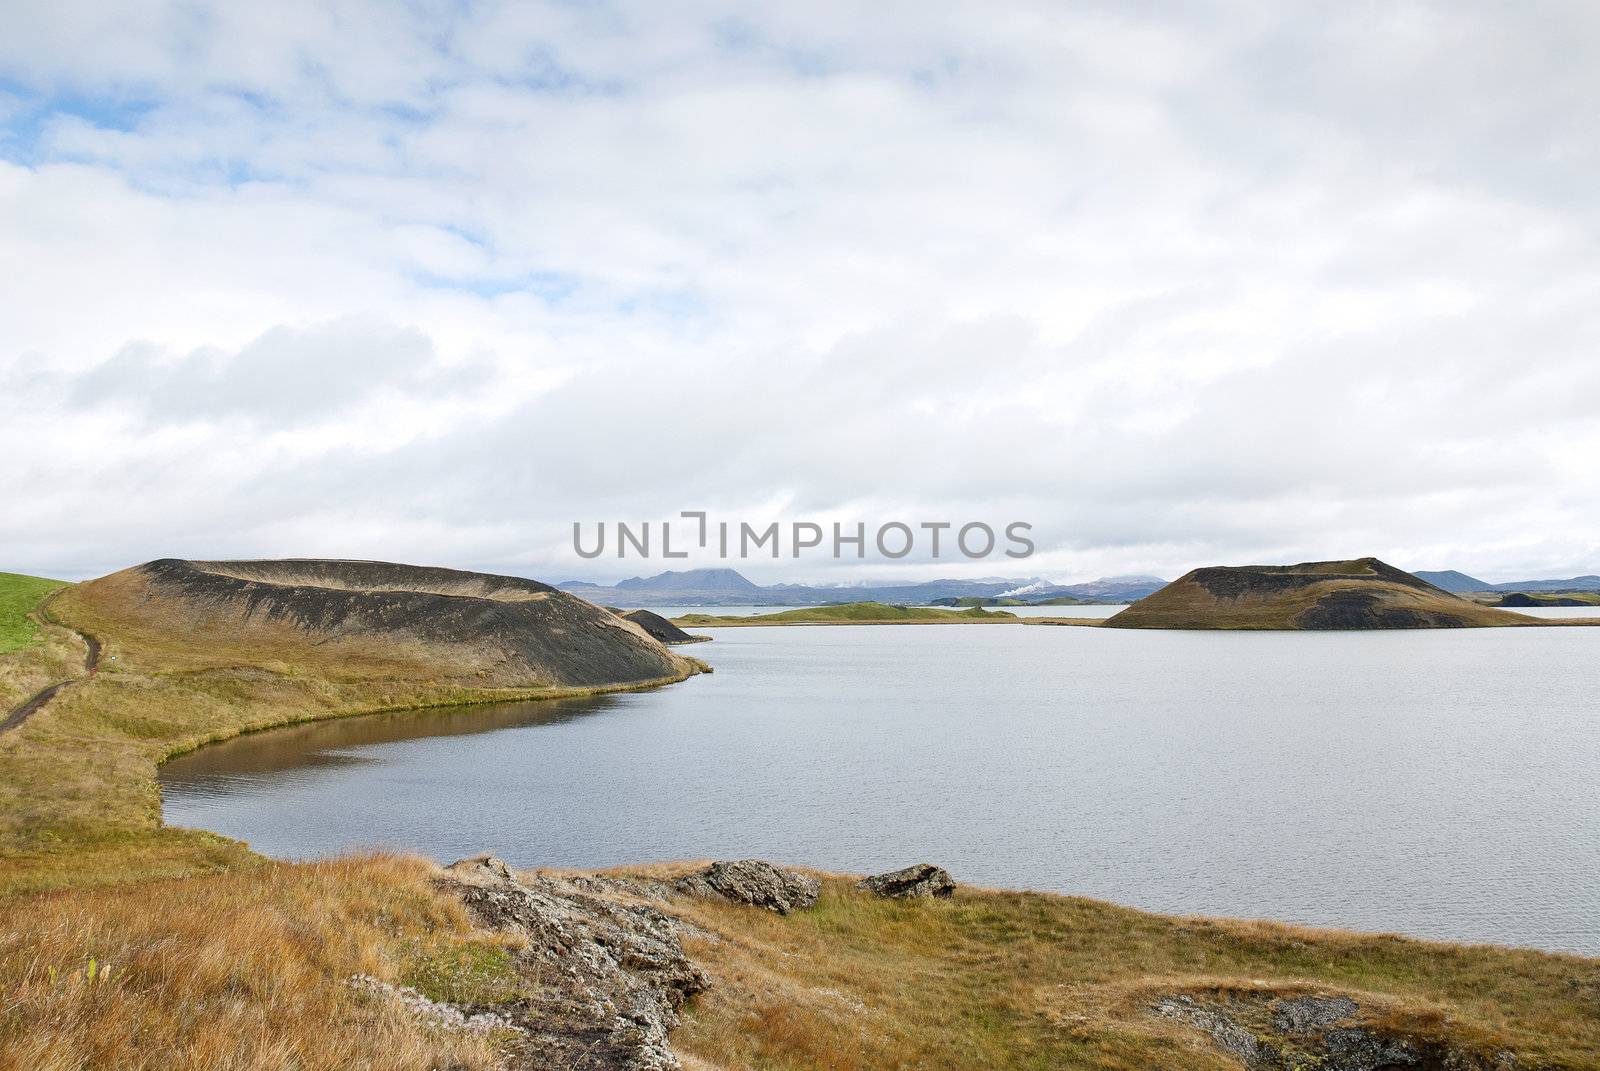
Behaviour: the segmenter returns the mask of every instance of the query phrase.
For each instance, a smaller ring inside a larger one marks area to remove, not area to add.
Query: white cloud
[[[601,569],[563,552],[572,520],[653,518],[702,507],[737,516],[1029,519],[1041,550],[1020,574],[1174,573],[1199,563],[1377,553],[1413,567],[1456,567],[1497,576],[1600,568],[1596,474],[1600,276],[1593,175],[1600,146],[1585,109],[1600,87],[1590,63],[1600,19],[1576,2],[1526,13],[1431,3],[1295,14],[1246,3],[1134,13],[1111,5],[907,6],[277,4],[67,5],[19,13],[0,42],[0,236],[0,449],[23,462],[0,473],[4,566],[79,576],[162,554],[350,554],[576,575]],[[818,574],[767,565],[763,579]]]

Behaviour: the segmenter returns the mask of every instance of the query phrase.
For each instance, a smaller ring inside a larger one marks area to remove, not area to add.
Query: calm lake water
[[[1043,606],[999,607],[993,609],[1002,610],[1020,616],[1099,618],[1109,617],[1127,607],[1122,605]],[[738,606],[716,607],[692,606],[673,606],[669,607],[650,607],[651,611],[664,617],[673,618],[691,614],[704,614],[739,617],[781,612],[801,608],[789,606]],[[1600,609],[1590,609],[1591,615],[1600,615]]]
[[[444,860],[491,849],[518,865],[598,866],[677,858],[755,856],[859,873],[932,860],[969,883],[1079,893],[1158,911],[1256,917],[1600,954],[1600,628],[1340,633],[1192,633],[980,625],[707,630],[716,640],[690,649],[717,671],[665,689],[578,702],[520,704],[379,716],[277,730],[216,745],[166,765],[162,778],[168,822],[217,830],[279,857],[314,856],[367,845],[416,850]]]

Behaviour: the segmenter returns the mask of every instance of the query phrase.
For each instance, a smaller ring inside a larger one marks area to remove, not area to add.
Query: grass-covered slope
[[[673,654],[636,626],[573,596],[524,579],[366,563],[289,562],[193,563],[168,560],[63,589],[49,600],[43,641],[0,658],[0,693],[13,702],[55,681],[79,677],[18,727],[0,734],[0,892],[185,873],[246,858],[239,845],[215,837],[162,827],[154,769],[165,757],[242,732],[295,722],[396,708],[573,695],[667,683],[703,670],[702,663]],[[100,643],[99,669],[86,675],[86,635]]]
[[[48,594],[64,586],[64,582],[0,571],[0,654],[11,652],[31,642],[37,636],[38,626],[31,616]]]
[[[1003,611],[987,611],[979,607],[957,610],[929,607],[900,606],[874,602],[852,603],[791,610],[752,616],[724,616],[705,614],[690,614],[674,619],[675,624],[694,626],[756,626],[779,625],[841,624],[966,623],[977,621],[1017,621],[1016,615]]]
[[[162,559],[76,586],[56,600],[56,613],[72,617],[86,632],[107,637],[107,655],[118,645],[128,666],[169,670],[276,662],[335,678],[447,681],[473,687],[591,687],[643,682],[679,673],[680,660],[639,628],[583,600],[545,584],[521,578],[378,562],[315,560],[206,562]]]
[[[1338,1064],[1342,1067],[1408,1067],[1420,1071],[1572,1071],[1600,1067],[1600,961],[1489,947],[1464,947],[1260,923],[1162,917],[1081,898],[960,888],[951,900],[885,901],[857,891],[846,877],[824,875],[817,906],[782,917],[757,908],[678,898],[645,902],[689,922],[684,949],[712,983],[688,1008],[670,1041],[689,1071],[877,1071],[883,1069],[1090,1071],[1240,1071],[1204,1030],[1151,1013],[1156,1002],[1177,997],[1238,1008],[1305,994],[1349,996],[1359,1004],[1358,1025],[1448,1048],[1450,1062]],[[285,1068],[490,1069],[503,1067],[504,1038],[427,1026],[400,1003],[368,998],[346,981],[357,972],[418,988],[426,997],[479,1008],[530,999],[541,983],[512,969],[516,938],[472,930],[459,902],[430,883],[437,871],[421,860],[381,857],[259,868],[134,888],[74,890],[0,903],[0,1066],[43,1071],[164,1071],[181,1068],[280,1071]],[[646,878],[671,877],[689,867],[628,868]],[[1281,1043],[1269,1022],[1259,1027],[1262,1042]]]
[[[690,946],[719,983],[700,997],[676,1044],[714,1069],[1047,1069],[1239,1071],[1246,1065],[1221,1053],[1206,1032],[1151,1014],[1155,1001],[1178,994],[1220,1004],[1236,997],[1242,1003],[1310,993],[1350,995],[1361,1005],[1363,1021],[1394,1029],[1422,1045],[1433,1039],[1455,1048],[1455,1062],[1337,1064],[1346,1068],[1487,1071],[1492,1068],[1600,1068],[1600,960],[1489,947],[1467,947],[1247,921],[1163,917],[1083,898],[962,888],[949,900],[886,902],[860,893],[847,881],[825,875],[817,908],[783,917],[720,905],[695,906],[690,917],[723,940]],[[1330,1064],[1310,1061],[1292,1065],[1307,1071]],[[1283,1045],[1267,1026],[1260,1041]]]
[[[1346,561],[1315,562],[1286,566],[1211,567],[1196,569],[1105,621],[1107,628],[1318,630],[1474,627],[1541,624],[1535,619],[1484,606],[1443,590],[1371,557]]]

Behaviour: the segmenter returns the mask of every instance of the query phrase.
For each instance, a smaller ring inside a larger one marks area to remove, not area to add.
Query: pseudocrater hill
[[[1107,628],[1314,630],[1447,628],[1543,624],[1539,620],[1471,602],[1372,557],[1353,560],[1305,563],[1283,566],[1208,567],[1196,569],[1105,621]]]
[[[168,670],[270,662],[334,679],[383,678],[487,688],[600,688],[678,679],[698,671],[698,664],[676,655],[634,623],[551,586],[524,578],[378,562],[327,560],[194,561],[163,558],[80,585],[70,592],[71,616],[90,630],[113,637],[132,658]]]

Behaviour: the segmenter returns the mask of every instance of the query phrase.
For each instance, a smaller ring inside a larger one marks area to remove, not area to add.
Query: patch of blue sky
[[[42,140],[51,120],[63,117],[75,117],[102,129],[129,132],[135,130],[143,119],[158,106],[156,101],[138,95],[115,93],[86,94],[71,92],[44,93],[28,86],[0,78],[0,156],[17,163],[32,164],[40,162]]]

